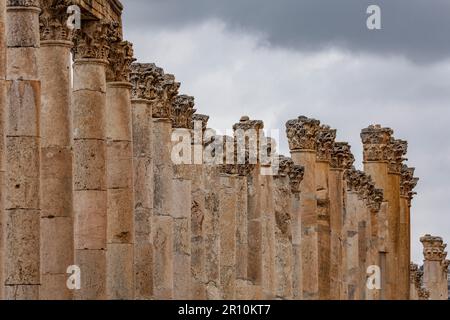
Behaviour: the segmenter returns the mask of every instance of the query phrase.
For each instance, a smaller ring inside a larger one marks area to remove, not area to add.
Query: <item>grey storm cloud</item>
[[[268,44],[296,50],[313,51],[331,47],[335,47],[355,52],[404,56],[417,63],[432,63],[448,57],[450,53],[450,40],[448,36],[450,29],[450,1],[446,0],[281,0],[274,1],[258,0],[188,0],[184,1],[170,0],[124,0],[128,27],[146,30],[150,28],[181,28],[201,23],[208,19],[218,19],[226,23],[228,28],[264,34]],[[382,30],[370,31],[366,27],[368,5],[380,5],[382,16]]]

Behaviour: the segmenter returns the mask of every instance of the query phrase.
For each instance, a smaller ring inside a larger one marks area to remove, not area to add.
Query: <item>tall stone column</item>
[[[411,248],[411,225],[410,214],[411,204],[414,194],[414,190],[419,180],[413,176],[416,169],[403,165],[401,172],[400,203],[400,223],[399,246],[400,250],[399,255],[400,279],[402,299],[407,299],[411,296],[409,283],[411,278],[410,274]]]
[[[264,126],[263,122],[258,120],[250,120],[247,116],[243,116],[240,121],[233,126],[237,156],[238,169],[242,170],[242,175],[247,176],[247,214],[248,222],[247,226],[248,246],[247,273],[248,279],[251,284],[249,290],[251,291],[250,295],[252,299],[262,299],[264,291],[264,273],[264,249],[263,245],[264,229],[264,221],[265,217],[261,205],[262,204],[261,197],[262,193],[261,186],[260,164],[257,157],[259,149],[259,135]]]
[[[388,149],[393,131],[388,128],[383,128],[379,125],[374,125],[362,130],[361,136],[364,148],[364,171],[373,178],[376,187],[383,190],[385,194],[390,191],[388,173]],[[382,299],[391,300],[394,296],[394,285],[397,280],[395,277],[396,264],[394,250],[390,244],[393,234],[387,231],[386,240],[384,236],[382,242],[387,244],[382,249],[380,267],[382,271],[383,284],[381,293]],[[384,230],[392,227],[389,222],[390,202],[388,197],[385,197],[385,201],[380,216],[380,228]],[[385,210],[385,216],[383,210]]]
[[[82,21],[82,30],[77,30],[74,40],[75,45],[73,50],[74,64],[73,91],[73,175],[75,230],[75,263],[81,270],[81,289],[76,291],[74,295],[76,299],[94,300],[106,298],[106,270],[107,228],[107,187],[106,164],[106,69],[109,50],[109,39],[112,31],[109,24],[97,21]]]
[[[185,149],[182,150],[179,160],[185,160],[174,165],[173,194],[175,195],[173,201],[172,213],[174,218],[174,276],[174,299],[192,299],[191,254],[192,249],[191,244],[192,201],[193,177],[195,168],[192,164],[192,133],[190,129],[192,122],[192,117],[196,110],[194,108],[194,97],[183,95],[178,95],[173,101],[171,114],[173,131],[172,142],[176,145],[180,136],[183,137],[182,146],[188,148],[191,156],[189,160],[184,153]],[[173,151],[172,156],[175,156]]]
[[[108,299],[116,300],[133,299],[134,295],[134,198],[133,171],[133,157],[131,107],[131,85],[130,80],[131,64],[134,60],[132,47],[131,43],[124,41],[118,41],[111,44],[109,55],[109,63],[106,74],[107,78],[106,99],[106,121],[107,201],[107,273],[106,294]]]
[[[386,191],[385,196],[389,203],[388,220],[389,244],[391,253],[393,251],[393,256],[394,266],[393,275],[396,280],[391,283],[393,284],[392,291],[393,294],[392,299],[407,299],[409,295],[407,294],[409,283],[409,271],[408,264],[402,266],[399,260],[401,253],[405,248],[400,248],[400,218],[401,214],[400,209],[400,184],[402,164],[407,151],[407,143],[408,142],[391,138],[387,151],[388,163],[388,188]],[[401,269],[407,273],[402,277],[400,274]]]
[[[6,89],[6,15],[6,0],[0,0],[0,249],[2,253],[0,255],[0,300],[3,300],[4,278],[3,276],[4,260],[3,254],[4,250],[4,243],[3,236],[5,231],[4,228],[4,203],[5,181],[5,169],[6,165],[5,148],[5,135]]]
[[[131,109],[132,109],[133,160],[134,204],[134,223],[135,227],[134,240],[134,257],[135,289],[134,298],[140,300],[147,300],[153,298],[153,252],[152,225],[153,195],[153,173],[152,150],[153,128],[151,99],[156,99],[156,92],[159,88],[162,80],[162,69],[157,68],[155,64],[142,64],[132,63],[131,81],[133,86],[132,91]]]
[[[331,275],[330,268],[331,246],[330,211],[330,193],[330,179],[329,175],[331,158],[333,150],[333,146],[336,138],[336,130],[331,129],[329,126],[322,125],[319,130],[317,136],[317,156],[315,177],[316,177],[317,202],[318,216],[318,221],[319,263],[319,299],[324,300],[330,300],[330,279]]]
[[[161,84],[161,89],[158,93],[158,97],[152,104],[153,128],[153,171],[154,181],[152,231],[154,250],[154,272],[153,276],[154,294],[154,299],[170,299],[174,297],[174,281],[173,277],[174,271],[173,265],[174,253],[174,218],[172,210],[173,192],[173,163],[171,157],[171,141],[172,127],[171,114],[173,101],[177,94],[180,85],[172,74],[161,75],[162,79]]]
[[[355,300],[359,299],[359,263],[358,213],[359,196],[358,191],[361,184],[361,173],[354,169],[346,171],[345,177],[347,190],[346,195],[346,203],[344,219],[344,239],[345,273],[344,277],[346,286],[345,291],[345,300]]]
[[[39,20],[39,1],[29,1],[7,0],[7,73],[6,132],[6,164],[4,217],[3,221],[5,231],[4,238],[4,283],[5,287],[4,298],[9,299],[38,299],[40,282],[40,103],[41,99],[40,84],[38,73],[38,53],[40,45]]]
[[[343,260],[343,255],[342,251],[344,246],[343,239],[344,197],[344,189],[343,180],[345,171],[350,170],[354,162],[354,157],[351,152],[351,148],[347,143],[338,142],[334,144],[331,156],[329,179],[330,203],[330,245],[331,249],[330,262],[330,299],[335,300],[340,300],[344,298],[342,295],[344,285],[342,280],[344,275]]]
[[[51,1],[41,1],[40,25],[41,45],[39,52],[39,75],[41,82],[41,190],[41,278],[40,299],[49,300],[61,299],[67,300],[72,298],[72,293],[67,287],[67,268],[74,264],[73,233],[72,156],[71,107],[71,85],[72,69],[70,59],[70,51],[73,45],[72,40],[72,31],[66,27],[67,14],[65,6],[57,6]]]
[[[303,299],[308,300],[315,300],[319,299],[319,263],[318,222],[317,201],[316,178],[316,136],[321,122],[304,117],[300,117],[295,120],[288,121],[286,125],[287,129],[287,135],[294,164],[304,166],[304,179],[301,185],[300,190],[301,196],[300,200],[301,220],[301,235],[303,287]]]
[[[206,263],[205,258],[205,232],[204,222],[206,211],[206,197],[205,168],[205,164],[203,164],[203,154],[204,138],[207,127],[209,116],[194,113],[190,129],[194,131],[193,154],[198,153],[202,161],[194,162],[192,174],[192,191],[191,220],[191,273],[192,299],[197,300],[202,300],[206,299],[206,272],[205,267]],[[201,132],[196,132],[197,128],[202,128]],[[241,205],[245,201],[238,201]],[[237,266],[237,274],[240,269]],[[239,194],[243,195],[241,190]],[[194,154],[194,160],[196,159]]]
[[[448,266],[448,260],[446,260],[447,252],[445,252],[446,244],[444,244],[442,238],[429,235],[426,235],[420,239],[424,247],[424,271],[423,280],[424,286],[430,293],[429,300],[447,300],[448,298],[447,278]]]
[[[289,173],[289,179],[291,195],[291,199],[290,206],[292,214],[292,224],[291,228],[292,232],[293,268],[292,280],[293,290],[293,299],[298,300],[303,300],[303,272],[301,238],[302,225],[301,199],[301,189],[300,187],[304,177],[304,167],[302,166],[293,164],[290,168]]]

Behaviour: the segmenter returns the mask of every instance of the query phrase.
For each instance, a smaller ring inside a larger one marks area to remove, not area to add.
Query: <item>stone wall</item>
[[[272,140],[264,135],[264,122],[244,116],[234,125],[232,136],[220,136],[208,127],[208,116],[197,113],[194,97],[180,94],[181,85],[174,76],[152,63],[134,63],[132,44],[122,39],[121,8],[119,1],[76,1],[83,9],[82,29],[73,31],[66,28],[66,1],[0,1],[0,298],[7,299],[287,299],[360,300],[398,299],[446,299],[447,282],[443,280],[448,268],[443,240],[438,237],[424,236],[425,263],[423,272],[410,264],[410,218],[414,189],[418,181],[413,169],[404,164],[407,142],[393,138],[394,131],[376,124],[361,131],[364,150],[364,171],[356,171],[349,143],[336,141],[336,130],[316,120],[301,116],[285,123],[291,157],[279,155]]]

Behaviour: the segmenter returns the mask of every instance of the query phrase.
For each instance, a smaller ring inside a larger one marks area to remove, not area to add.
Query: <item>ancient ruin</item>
[[[115,299],[290,299],[357,300],[404,299],[423,300],[448,298],[447,276],[449,263],[442,238],[427,235],[420,239],[424,246],[424,267],[411,264],[411,206],[417,181],[413,169],[404,164],[408,143],[395,138],[393,130],[375,124],[361,131],[364,150],[364,171],[356,171],[350,145],[336,141],[336,130],[304,116],[286,122],[286,133],[291,153],[290,157],[277,155],[275,143],[263,134],[264,122],[242,117],[233,128],[234,136],[219,136],[207,126],[209,116],[196,113],[194,97],[180,94],[180,84],[175,77],[154,64],[134,61],[132,44],[123,39],[121,18],[122,4],[117,0],[0,0],[0,299],[78,300]],[[67,23],[69,16],[67,9],[72,4],[81,8],[81,29],[71,28]],[[181,137],[189,138],[188,146],[175,152]],[[185,160],[174,162],[174,155]]]

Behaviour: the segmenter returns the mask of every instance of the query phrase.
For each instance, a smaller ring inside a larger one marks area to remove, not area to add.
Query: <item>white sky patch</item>
[[[426,233],[442,236],[450,243],[450,161],[449,128],[450,110],[450,60],[432,65],[416,65],[401,57],[360,54],[330,48],[324,51],[309,53],[268,46],[263,34],[230,31],[220,20],[209,20],[183,29],[134,31],[125,25],[125,38],[134,43],[135,53],[140,62],[154,62],[168,73],[173,73],[182,84],[180,92],[195,96],[197,112],[211,115],[209,126],[224,131],[238,121],[243,114],[253,119],[264,120],[266,129],[279,129],[282,135],[281,152],[288,155],[284,124],[287,120],[303,115],[316,118],[338,130],[338,140],[350,142],[357,161],[356,165],[361,169],[362,149],[359,135],[362,128],[378,123],[395,129],[395,138],[408,140],[410,144],[408,156],[410,165],[417,168],[416,175],[421,178],[412,209],[412,232],[413,258],[417,263],[422,261],[422,248],[418,238]]]

